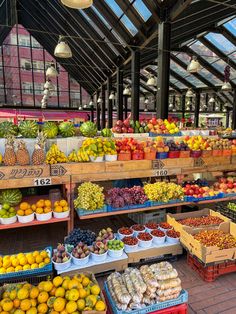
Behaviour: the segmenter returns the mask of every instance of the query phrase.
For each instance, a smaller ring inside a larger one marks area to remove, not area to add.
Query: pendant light
[[[54,91],[55,89],[54,85],[52,84],[51,80],[48,79],[45,83],[44,85],[44,89],[48,89],[50,91]]]
[[[190,97],[189,98],[196,96],[195,95],[192,89],[190,88],[189,88],[186,93],[186,97]]]
[[[58,71],[57,71],[54,63],[52,62],[50,66],[47,68],[46,73],[46,77],[49,78],[54,78],[58,76]]]
[[[147,82],[147,86],[157,86],[157,79],[152,75],[150,75]]]
[[[94,106],[93,100],[91,99],[89,103],[89,106],[90,108]]]
[[[88,8],[93,5],[93,0],[61,0],[62,4],[63,4],[68,7],[75,9],[84,9]]]
[[[59,40],[57,46],[55,48],[54,52],[54,56],[58,57],[59,58],[71,58],[72,56],[72,52],[64,37],[63,36],[59,36]]]
[[[50,93],[49,89],[44,89],[43,94],[47,96],[50,96]]]
[[[190,63],[187,68],[187,71],[190,73],[197,73],[201,70],[201,66],[196,57],[197,56],[193,56]]]
[[[85,109],[87,109],[87,104],[86,104],[82,107]]]
[[[224,82],[224,84],[222,86],[221,90],[224,91],[231,91],[232,90],[232,86],[231,86],[230,82]]]
[[[126,96],[130,96],[131,94],[131,89],[128,84],[124,89],[123,91],[123,95]]]
[[[215,98],[212,96],[209,100],[208,102],[210,105],[215,103]]]
[[[99,104],[102,103],[102,98],[99,96],[97,100],[98,105]]]
[[[169,110],[171,110],[175,107],[174,106],[171,102],[169,105]]]
[[[147,98],[145,98],[144,105],[144,112],[147,112],[148,110],[149,99]]]
[[[83,110],[83,107],[81,106],[79,106],[78,110]]]
[[[217,111],[221,110],[220,109],[219,105],[216,105],[215,110]]]
[[[112,90],[109,96],[109,100],[115,100],[115,92],[113,91]]]

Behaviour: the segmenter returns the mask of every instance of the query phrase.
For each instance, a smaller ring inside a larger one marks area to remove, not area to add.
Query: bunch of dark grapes
[[[106,200],[107,204],[108,204],[115,208],[121,208],[125,206],[140,204],[144,204],[147,199],[147,198],[142,187],[138,186],[135,186],[131,188],[114,188],[109,190],[107,194]]]
[[[65,244],[69,244],[74,246],[75,248],[79,242],[83,242],[84,244],[91,245],[95,242],[96,238],[96,234],[90,230],[83,230],[79,228],[77,229],[73,229],[66,238],[65,240]]]

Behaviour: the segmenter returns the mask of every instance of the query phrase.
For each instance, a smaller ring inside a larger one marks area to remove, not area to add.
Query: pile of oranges
[[[27,202],[24,202],[20,203],[19,208],[16,213],[20,216],[26,216],[31,214],[35,212],[35,213],[40,214],[45,214],[50,212],[53,210],[58,213],[64,212],[69,210],[68,204],[66,200],[62,200],[58,201],[55,202],[53,207],[52,209],[52,204],[50,200],[46,199],[40,199],[40,200],[36,202],[37,203],[31,205]]]
[[[9,313],[20,314],[38,314],[36,313],[44,314],[48,313],[55,314],[78,314],[84,311],[92,311],[102,312],[106,310],[106,303],[101,299],[100,292],[100,287],[83,274],[80,274],[72,278],[68,277],[63,277],[57,276],[51,281],[42,281],[36,287],[28,283],[22,284],[16,284],[6,285],[0,299],[0,313],[5,314]]]
[[[44,250],[40,252],[39,251],[35,251],[31,253],[17,253],[19,254],[9,256],[9,255],[4,256],[0,256],[0,274],[10,273],[15,272],[33,269],[40,268],[41,268],[50,263],[50,257],[47,251]]]

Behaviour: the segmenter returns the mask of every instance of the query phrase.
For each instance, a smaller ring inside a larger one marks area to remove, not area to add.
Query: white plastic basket
[[[112,162],[113,161],[117,161],[117,155],[105,155],[105,161]]]
[[[123,251],[124,249],[123,248],[119,250],[114,250],[108,249],[108,255],[111,257],[121,257],[123,255]]]
[[[106,251],[105,253],[101,254],[96,254],[92,252],[91,253],[92,260],[99,263],[100,262],[102,262],[106,260],[108,252]]]
[[[71,265],[71,257],[67,262],[61,263],[57,263],[52,260],[52,262],[54,265],[55,270],[60,271],[62,271],[69,268]]]
[[[33,221],[34,219],[34,213],[31,214],[26,216],[23,216],[17,215],[18,221],[21,223],[28,223]]]
[[[82,266],[87,264],[89,262],[89,258],[90,254],[84,258],[77,258],[73,256],[73,253],[72,255],[72,263],[78,266]]]
[[[39,221],[46,221],[51,219],[52,217],[52,211],[48,213],[44,213],[40,214],[36,213],[36,219]]]
[[[53,215],[55,219],[56,218],[60,219],[69,217],[70,210],[63,212],[57,212],[53,211]]]
[[[17,220],[17,216],[12,216],[14,217],[4,218],[0,218],[0,223],[4,225],[12,224],[16,222]]]

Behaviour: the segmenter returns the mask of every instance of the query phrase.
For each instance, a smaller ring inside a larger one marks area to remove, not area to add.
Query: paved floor
[[[212,283],[207,283],[201,280],[199,276],[193,271],[189,267],[186,262],[186,255],[179,258],[180,259],[172,264],[177,268],[184,288],[189,292],[189,314],[195,313],[198,314],[236,314],[236,273],[225,275],[221,277]],[[63,242],[64,237],[66,234],[66,226],[63,222],[58,224],[38,226],[31,228],[21,228],[14,230],[6,230],[0,232],[0,254],[7,254],[19,252],[26,252],[32,250],[41,249],[49,245],[55,246],[58,242]],[[88,228],[95,231],[99,231],[104,226],[109,226],[114,228],[114,230],[123,225],[129,224],[126,216],[115,216],[111,219],[105,218],[101,220],[90,220],[83,222],[83,228]]]

